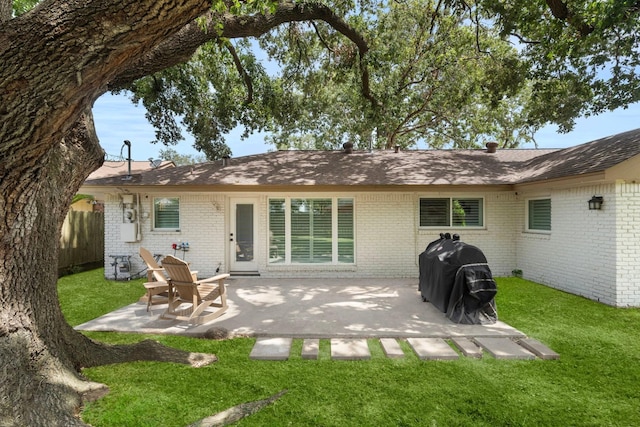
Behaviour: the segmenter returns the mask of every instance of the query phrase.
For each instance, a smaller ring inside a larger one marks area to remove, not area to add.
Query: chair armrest
[[[215,281],[220,281],[230,277],[230,274],[226,273],[222,274],[221,274],[205,279],[199,280],[195,282],[197,284],[214,282]]]
[[[143,286],[147,289],[152,289],[159,288],[168,287],[168,283],[166,282],[160,282],[156,281],[154,282],[147,282],[143,283]]]

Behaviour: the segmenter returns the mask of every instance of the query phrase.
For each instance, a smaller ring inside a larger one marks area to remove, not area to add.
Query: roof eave
[[[525,190],[533,190],[541,188],[548,189],[557,189],[596,184],[600,184],[606,182],[605,170],[592,173],[570,176],[545,179],[531,180],[514,184],[514,188],[516,191]]]
[[[217,184],[207,185],[86,185],[81,188],[81,192],[88,194],[99,193],[117,193],[121,192],[144,193],[191,193],[216,192],[223,193],[241,192],[280,193],[296,191],[310,193],[331,192],[425,192],[442,191],[448,189],[456,189],[456,191],[476,191],[480,189],[487,191],[510,191],[514,188],[512,184],[498,183],[496,184],[432,184],[410,185],[221,185]]]

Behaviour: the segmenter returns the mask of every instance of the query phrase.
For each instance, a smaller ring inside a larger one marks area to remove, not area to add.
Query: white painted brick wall
[[[615,198],[611,201],[615,204],[617,215],[616,219],[617,241],[617,272],[616,276],[617,290],[617,306],[640,306],[640,183],[617,183]]]
[[[436,239],[441,231],[460,234],[463,241],[477,246],[484,252],[495,275],[508,275],[515,266],[516,241],[513,226],[518,221],[512,214],[518,201],[511,191],[485,194],[486,229],[476,230],[460,228],[419,230],[418,206],[420,195],[413,193],[359,193],[354,196],[356,231],[356,265],[319,266],[270,266],[266,264],[267,242],[267,195],[259,195],[257,207],[258,228],[256,238],[256,258],[260,260],[259,271],[265,277],[418,277],[418,257],[429,242]],[[105,205],[105,254],[131,254],[132,272],[144,270],[144,265],[138,255],[139,247],[143,246],[153,253],[172,254],[171,243],[189,242],[191,250],[184,256],[199,272],[201,277],[214,273],[218,263],[222,263],[221,271],[228,271],[226,255],[227,245],[227,231],[224,224],[226,203],[224,195],[190,194],[180,196],[181,232],[156,232],[151,230],[152,202],[154,195],[141,194],[141,217],[142,242],[126,243],[120,240],[120,227],[122,220],[122,206],[118,195],[107,198]],[[105,262],[105,275],[112,279],[113,271],[108,256]],[[175,194],[161,194],[168,197],[179,196]]]
[[[265,263],[261,264],[260,274],[265,277],[417,277],[417,264],[415,226],[415,196],[411,193],[361,193],[341,196],[354,198],[355,211],[356,261],[355,265],[281,265],[269,266]],[[263,213],[260,218],[260,229],[267,230],[266,201],[265,197]]]
[[[416,232],[417,228],[416,206],[417,200],[413,194],[393,193],[367,193],[356,196],[356,215],[357,275],[361,277],[417,277],[418,273]]]
[[[494,276],[510,275],[514,269],[522,269],[525,278],[611,305],[626,306],[640,306],[640,184],[616,184],[557,190],[547,193],[486,192],[478,195],[485,197],[485,227],[481,229],[419,229],[419,198],[431,195],[427,193],[400,192],[360,193],[340,196],[355,197],[356,265],[273,266],[267,264],[268,242],[267,194],[256,195],[258,224],[255,252],[260,274],[265,277],[412,277],[418,278],[418,255],[442,232],[459,233],[464,242],[477,246],[485,253]],[[219,263],[222,272],[228,272],[228,227],[225,223],[230,194],[210,193],[189,193],[180,196],[181,228],[180,232],[155,232],[151,230],[153,194],[141,194],[141,242],[127,243],[121,241],[122,204],[119,195],[110,195],[105,202],[105,276],[113,278],[110,254],[132,254],[132,272],[142,271],[144,266],[138,255],[139,246],[144,246],[153,253],[172,254],[171,244],[188,241],[191,249],[185,256],[202,278],[213,275]],[[552,232],[548,234],[525,233],[525,213],[527,197],[550,196],[552,200]],[[603,195],[605,202],[602,211],[588,211],[587,200],[594,194]],[[437,193],[438,197],[449,197],[457,194]],[[613,216],[614,208],[623,213]],[[161,194],[170,197],[177,194]]]
[[[113,269],[109,255],[116,254],[131,254],[132,273],[144,271],[145,266],[138,254],[141,245],[153,253],[174,254],[171,243],[188,242],[190,247],[188,252],[177,251],[176,255],[189,261],[200,277],[207,277],[213,275],[220,262],[222,271],[226,271],[225,252],[224,198],[213,194],[188,194],[184,195],[162,194],[167,197],[180,197],[180,223],[181,227],[180,232],[152,231],[152,211],[153,195],[141,194],[140,209],[138,216],[141,221],[142,241],[133,243],[121,242],[120,225],[122,221],[122,207],[120,197],[116,195],[108,196],[105,202],[105,276],[113,279]]]
[[[480,195],[485,197],[485,225],[484,229],[458,228],[451,228],[440,231],[455,234],[459,234],[463,242],[476,246],[484,253],[494,276],[500,276],[511,275],[512,270],[516,268],[517,238],[516,228],[521,219],[520,204],[514,192],[491,192]],[[419,249],[418,254],[422,252],[430,242],[438,238],[440,230],[428,229],[420,229],[419,234]],[[444,197],[456,195],[443,195]],[[416,201],[416,210],[418,201]]]
[[[465,242],[478,246],[486,255],[493,273],[497,275],[510,275],[516,264],[517,234],[513,227],[520,222],[519,201],[513,192],[492,192],[482,194],[485,198],[485,215],[486,227],[482,229],[450,228],[442,229],[419,229],[419,197],[428,197],[429,193],[359,193],[354,196],[356,211],[356,266],[268,266],[264,263],[261,267],[261,274],[266,277],[412,277],[418,278],[418,255],[424,251],[428,243],[438,238],[440,232],[458,233]],[[456,195],[438,193],[437,197],[447,197]],[[261,221],[265,228],[267,223],[265,214]]]
[[[599,186],[557,190],[550,193],[521,194],[521,211],[525,211],[528,197],[551,196],[551,225],[552,229],[550,234],[538,234],[525,231],[524,220],[522,221],[518,244],[518,266],[523,272],[525,278],[562,290],[613,305],[616,305],[615,275],[616,243],[615,218],[612,214],[614,191],[614,185]],[[605,200],[602,211],[589,211],[587,201],[595,194],[602,195]]]

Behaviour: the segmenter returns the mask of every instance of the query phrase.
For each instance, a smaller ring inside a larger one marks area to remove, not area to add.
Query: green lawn
[[[289,391],[278,402],[237,424],[243,426],[621,426],[640,426],[640,310],[612,308],[517,278],[500,278],[497,302],[500,319],[546,344],[561,355],[558,361],[498,361],[487,355],[481,360],[462,358],[456,361],[421,361],[403,344],[407,356],[402,360],[386,359],[377,340],[369,341],[373,359],[366,361],[330,361],[327,341],[321,341],[320,360],[302,360],[298,355],[285,362],[252,361],[248,359],[254,339],[216,341],[168,336],[151,337],[168,345],[189,350],[216,353],[220,361],[208,367],[196,369],[176,364],[141,362],[86,369],[83,373],[92,380],[106,383],[112,391],[106,397],[87,406],[82,414],[84,421],[95,426],[183,426],[237,404],[265,398],[285,388]],[[62,308],[71,324],[77,324],[136,300],[143,292],[140,282],[109,282],[102,278],[102,269],[60,278],[59,289]],[[113,333],[87,333],[91,338],[113,343],[134,342],[150,336]],[[301,340],[294,340],[295,354],[300,354]]]

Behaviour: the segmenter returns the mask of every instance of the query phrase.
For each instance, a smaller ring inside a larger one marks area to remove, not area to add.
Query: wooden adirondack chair
[[[167,279],[164,273],[164,268],[160,267],[153,256],[147,249],[140,247],[139,254],[147,266],[147,282],[142,283],[146,290],[147,306],[147,311],[149,311],[154,299],[154,296],[161,296],[164,298],[155,298],[158,303],[168,303],[169,285]]]
[[[197,324],[204,324],[222,315],[228,308],[224,280],[230,276],[229,274],[220,274],[207,279],[197,280],[190,269],[188,263],[171,255],[167,255],[161,262],[162,267],[166,270],[170,278],[169,297],[169,304],[167,310],[162,314],[161,318],[179,320]]]

